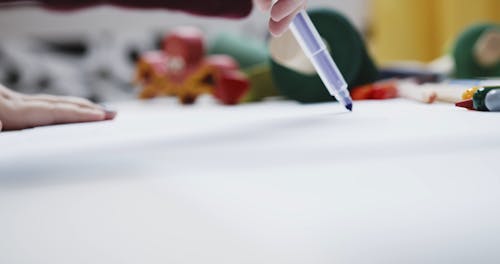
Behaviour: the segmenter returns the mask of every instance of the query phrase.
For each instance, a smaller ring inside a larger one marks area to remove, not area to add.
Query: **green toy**
[[[278,60],[273,52],[272,44],[279,45],[274,50],[287,50],[297,44],[295,39],[280,40],[272,37],[269,44],[271,52],[264,43],[244,36],[227,34],[218,35],[209,48],[209,54],[226,54],[237,60],[242,70],[247,74],[251,86],[247,95],[243,98],[243,102],[250,102],[259,101],[267,97],[281,95],[300,102],[309,103],[327,101],[333,101],[332,97],[327,91],[320,78],[315,72],[301,71],[288,66],[286,60]],[[308,10],[311,19],[328,46],[333,58],[350,87],[354,87],[375,81],[379,74],[377,69],[368,54],[362,37],[352,24],[341,13],[328,9]],[[302,49],[297,49],[297,54],[292,54],[292,57],[300,57],[299,51],[303,54]],[[310,62],[306,59],[303,64],[307,66]],[[294,63],[302,64],[302,60]]]
[[[455,65],[454,78],[465,79],[493,77],[500,77],[500,24],[477,24],[464,31],[458,38],[453,49],[452,55],[454,60]]]

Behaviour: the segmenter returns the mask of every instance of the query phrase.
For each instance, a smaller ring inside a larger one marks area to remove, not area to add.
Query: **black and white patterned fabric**
[[[64,36],[38,38],[34,37],[0,40],[0,83],[9,88],[24,93],[44,93],[60,95],[68,95],[84,97],[97,102],[123,100],[135,97],[136,91],[132,82],[135,64],[140,53],[156,48],[157,42],[153,33],[140,36],[119,36],[109,32],[102,32],[94,35]]]

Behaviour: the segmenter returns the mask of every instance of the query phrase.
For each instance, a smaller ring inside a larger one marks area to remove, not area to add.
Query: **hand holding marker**
[[[329,53],[317,30],[304,10],[305,0],[283,0],[275,1],[273,5],[271,0],[256,0],[257,4],[264,10],[271,10],[271,18],[269,24],[270,32],[274,35],[280,35],[285,31],[288,23],[292,32],[307,56],[313,64],[321,79],[331,95],[344,105],[348,110],[352,111],[352,100],[347,89],[347,84],[335,63]]]

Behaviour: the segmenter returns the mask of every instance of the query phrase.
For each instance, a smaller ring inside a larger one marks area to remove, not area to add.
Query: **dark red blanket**
[[[53,0],[35,0],[34,3],[38,3],[45,7],[56,10],[73,10],[98,5],[106,4],[134,8],[155,8],[177,10],[200,15],[215,16],[231,18],[239,18],[247,16],[250,12],[252,8],[252,0],[83,0],[75,1]],[[26,1],[14,0],[0,0],[0,4],[5,3],[12,3],[21,2],[26,3]]]

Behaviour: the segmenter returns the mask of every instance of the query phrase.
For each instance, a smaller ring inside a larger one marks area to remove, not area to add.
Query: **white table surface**
[[[216,106],[208,102],[192,107],[180,107],[173,100],[147,102],[131,102],[114,105],[119,111],[118,119],[111,122],[46,127],[0,134],[0,263],[187,263],[500,263],[500,114],[465,111],[446,104],[426,105],[402,100],[358,102],[353,113],[345,113],[339,104],[300,105],[292,102],[273,102],[233,107]]]

